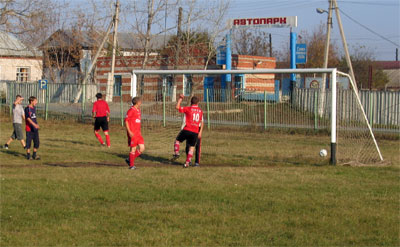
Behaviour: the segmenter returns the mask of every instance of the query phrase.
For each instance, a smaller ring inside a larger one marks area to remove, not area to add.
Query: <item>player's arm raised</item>
[[[184,96],[185,95],[181,94],[180,93],[179,98],[176,105],[176,109],[179,110],[181,106],[181,102],[183,101]]]

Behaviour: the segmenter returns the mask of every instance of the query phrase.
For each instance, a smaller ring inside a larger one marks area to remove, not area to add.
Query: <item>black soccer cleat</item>
[[[178,160],[177,159],[181,156],[178,154],[173,154],[172,161]]]
[[[41,159],[40,156],[35,156],[37,157],[32,157],[33,160],[40,160]]]

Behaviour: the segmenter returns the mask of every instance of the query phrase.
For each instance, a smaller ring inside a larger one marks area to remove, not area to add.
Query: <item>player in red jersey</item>
[[[176,106],[176,109],[181,113],[185,113],[185,127],[181,130],[176,139],[174,145],[174,152],[173,159],[179,158],[180,143],[186,140],[189,145],[189,150],[185,164],[182,166],[185,168],[189,167],[189,165],[193,156],[195,146],[198,139],[201,139],[201,136],[204,124],[203,123],[203,112],[198,105],[199,100],[195,95],[191,99],[191,106],[187,107],[181,107],[181,103],[184,97],[182,94],[181,94]]]
[[[141,134],[141,113],[140,108],[142,101],[140,97],[134,97],[132,100],[132,107],[128,111],[125,118],[125,126],[127,131],[128,141],[128,145],[130,148],[129,159],[126,160],[129,166],[129,169],[136,169],[134,162],[136,158],[142,154],[145,149],[144,140]],[[139,149],[136,147],[139,146]]]
[[[97,92],[96,96],[97,100],[93,105],[92,113],[92,117],[95,119],[94,126],[94,132],[96,137],[100,143],[101,145],[105,145],[100,134],[99,133],[100,128],[102,128],[106,138],[107,147],[110,148],[110,142],[109,129],[108,125],[110,114],[110,110],[108,105],[106,101],[102,100],[102,94]]]
[[[201,138],[198,138],[196,143],[195,145],[194,158],[195,156],[195,161],[194,165],[191,161],[190,166],[198,167],[200,166],[201,148]],[[189,152],[190,146],[187,141],[185,150],[186,156]],[[184,121],[182,128],[183,129],[185,125],[185,123]],[[199,131],[199,136],[203,136],[202,135]],[[202,130],[200,126],[199,128]],[[185,118],[184,119],[185,121]]]

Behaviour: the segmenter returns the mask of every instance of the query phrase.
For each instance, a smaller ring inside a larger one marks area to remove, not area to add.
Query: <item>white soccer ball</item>
[[[327,150],[325,149],[321,149],[319,153],[320,156],[322,157],[326,157],[327,155]]]

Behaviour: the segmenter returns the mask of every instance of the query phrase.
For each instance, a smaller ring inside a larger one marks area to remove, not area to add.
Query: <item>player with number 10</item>
[[[175,141],[174,146],[174,152],[173,159],[179,158],[180,143],[186,140],[189,145],[189,150],[185,164],[182,166],[185,168],[189,167],[189,165],[193,156],[195,146],[197,141],[201,136],[204,124],[203,123],[203,112],[198,105],[199,100],[195,95],[191,99],[191,106],[187,107],[181,107],[181,103],[184,97],[182,94],[181,94],[177,103],[176,108],[179,112],[185,114],[185,121],[186,125],[179,133]]]

